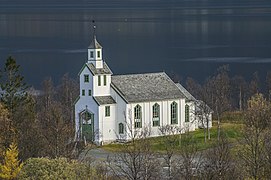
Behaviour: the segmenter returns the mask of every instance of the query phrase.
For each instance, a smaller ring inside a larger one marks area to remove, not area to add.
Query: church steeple
[[[96,38],[95,29],[96,31],[96,27],[94,24],[93,29],[93,36],[92,41],[88,48],[88,63],[93,63],[96,68],[103,68],[102,51],[102,47],[98,42]]]

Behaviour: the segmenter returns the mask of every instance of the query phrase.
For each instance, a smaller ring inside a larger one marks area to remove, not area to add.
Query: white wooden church
[[[87,61],[83,66],[79,73],[80,79],[80,95],[75,103],[75,138],[77,139],[93,141],[94,143],[102,145],[102,144],[117,141],[125,141],[130,139],[133,132],[148,129],[150,137],[161,136],[160,128],[167,125],[176,126],[181,129],[180,133],[188,130],[193,131],[198,128],[199,124],[195,115],[195,107],[193,102],[195,98],[179,84],[175,84],[165,72],[140,74],[114,75],[107,64],[103,61],[103,48],[98,42],[94,34],[93,40],[88,48],[88,56]],[[211,115],[209,120],[211,122]]]

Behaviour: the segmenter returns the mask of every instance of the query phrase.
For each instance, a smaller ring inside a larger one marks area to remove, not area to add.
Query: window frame
[[[119,123],[119,134],[124,134],[124,124],[123,123]]]
[[[110,117],[110,106],[105,106],[105,117]]]
[[[135,122],[134,126],[137,130],[137,128],[142,128],[142,109],[140,105],[138,103],[134,108],[134,124]]]
[[[185,107],[185,122],[190,122],[190,109],[189,105],[186,104]]]
[[[102,76],[98,75],[98,86],[101,86],[101,77]]]
[[[172,124],[178,124],[178,105],[175,101],[171,103],[170,109],[171,123]]]
[[[85,96],[85,89],[82,89],[82,96]]]
[[[91,89],[88,90],[88,95],[91,96],[92,94]]]
[[[101,56],[101,52],[99,51],[97,51],[97,58],[100,58]]]
[[[106,86],[107,82],[107,77],[108,76],[104,75],[104,80],[103,78],[104,82],[104,86]]]
[[[94,52],[92,51],[90,51],[90,58],[94,58]]]
[[[160,105],[157,103],[155,103],[152,108],[153,112],[152,110],[152,118],[153,124],[152,122],[153,127],[161,126],[160,125]]]
[[[88,74],[84,74],[84,82],[87,83],[89,82],[89,75]]]

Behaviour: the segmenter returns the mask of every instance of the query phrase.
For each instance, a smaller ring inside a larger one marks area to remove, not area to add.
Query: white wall
[[[111,75],[106,75],[106,86],[104,86],[104,75],[100,75],[101,79],[101,84],[102,85],[98,86],[98,75],[95,75],[93,78],[93,88],[94,86],[93,92],[93,96],[109,96],[110,94],[110,89],[111,79]]]
[[[102,49],[88,49],[88,61],[102,60]],[[98,57],[98,51],[100,51],[100,57]],[[91,57],[91,52],[93,52],[93,57]]]
[[[93,94],[93,76],[92,74],[86,66],[82,71],[80,75],[79,74],[80,86],[80,97],[82,97],[82,91],[84,88],[85,92],[85,96],[88,97],[88,90],[90,89],[92,92],[92,96]],[[84,82],[84,75],[89,75],[89,82]]]
[[[79,74],[80,84],[80,98],[75,105],[75,117],[76,131],[76,135],[78,135],[79,125],[79,113],[85,110],[87,105],[87,108],[90,112],[94,114],[94,131],[98,131],[99,127],[98,128],[99,116],[98,105],[94,99],[93,98],[93,88],[94,78],[92,74],[86,66],[85,66],[80,75]],[[84,75],[89,75],[89,82],[84,82]],[[82,95],[82,90],[84,89],[85,91],[85,96]],[[91,96],[89,96],[89,90],[91,90]],[[97,137],[95,137],[95,141],[98,141]]]
[[[102,52],[102,49],[88,49],[88,61],[89,63],[93,63],[96,68],[103,68]],[[91,57],[91,52],[93,52],[93,57]],[[98,57],[98,52],[100,52],[100,57]]]
[[[99,106],[99,113],[100,117],[99,126],[100,133],[99,142],[103,144],[109,141],[113,141],[117,139],[116,131],[115,127],[116,121],[116,104],[112,104],[108,105],[103,105]],[[110,106],[110,116],[106,117],[105,114],[105,106]]]
[[[150,136],[152,137],[161,135],[160,134],[159,127],[167,125],[171,125],[171,118],[170,111],[171,111],[170,107],[171,103],[176,102],[178,106],[177,110],[178,116],[178,123],[172,125],[178,127],[181,129],[183,129],[185,119],[184,107],[185,103],[184,99],[174,99],[176,100],[159,101],[155,102],[151,102],[133,103],[127,105],[128,109],[130,109],[131,110],[132,126],[134,129],[134,109],[136,105],[140,105],[142,109],[142,128],[135,129],[138,130],[142,129],[141,130],[146,127],[150,130]],[[153,105],[156,103],[160,105],[160,126],[153,127],[152,117]]]
[[[184,102],[186,103],[184,104],[189,106],[189,122],[185,122],[185,121],[184,119],[183,128],[184,126],[184,131],[193,131],[198,128],[198,124],[197,119],[195,116],[195,106],[194,102],[190,102],[192,101],[188,102]],[[184,108],[184,112],[185,114],[185,110]]]
[[[123,123],[124,127],[125,125],[124,132],[128,129],[126,125],[127,125],[126,121],[129,115],[128,114],[127,106],[126,102],[122,99],[116,91],[111,87],[111,90],[110,88],[112,98],[115,100],[117,105],[116,106],[115,119],[116,117],[115,126],[115,132],[117,136],[116,138],[119,139],[123,139],[123,140],[127,139],[127,135],[126,133],[122,134],[119,134],[119,123]]]

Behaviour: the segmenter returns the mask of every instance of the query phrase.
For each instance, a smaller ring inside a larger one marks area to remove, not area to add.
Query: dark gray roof
[[[97,68],[91,63],[87,63],[88,68],[89,68],[93,75],[94,73],[94,75],[101,74],[113,74],[112,72],[105,62],[103,64],[103,68]]]
[[[93,40],[89,46],[88,48],[95,49],[101,49],[102,47],[98,42],[96,38],[96,36],[94,36]]]
[[[120,75],[112,76],[112,87],[116,89],[123,97],[127,102],[135,102],[156,101],[170,99],[174,99],[185,98],[181,92],[172,80],[163,72],[159,73],[138,74],[128,75]]]
[[[213,113],[214,111],[204,102],[200,100],[197,100],[196,103],[196,112],[208,112]]]
[[[116,103],[114,99],[110,96],[95,96],[94,98],[99,105],[111,104],[115,104]]]
[[[186,98],[186,99],[191,101],[195,101],[197,100],[193,97],[194,96],[190,94],[180,83],[176,83],[177,86]]]

